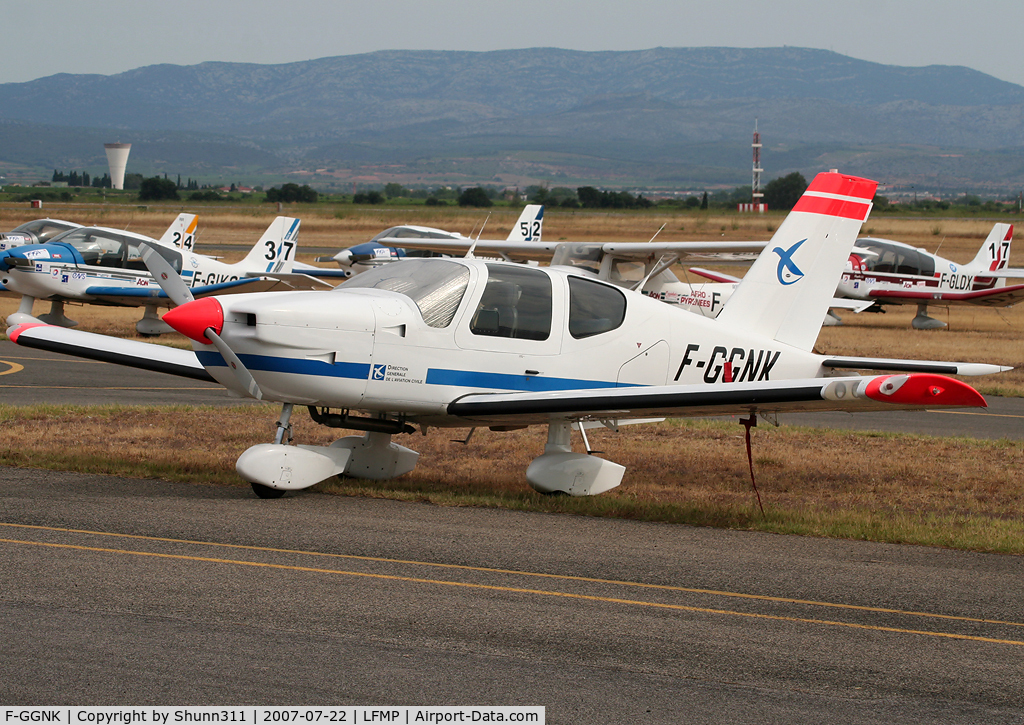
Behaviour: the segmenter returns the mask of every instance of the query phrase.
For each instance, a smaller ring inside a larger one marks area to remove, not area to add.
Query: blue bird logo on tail
[[[807,241],[806,238],[796,243],[786,251],[779,247],[775,247],[772,251],[779,255],[780,259],[778,264],[777,275],[780,284],[787,286],[793,284],[803,278],[804,274],[796,265],[792,258],[793,255],[802,244]]]

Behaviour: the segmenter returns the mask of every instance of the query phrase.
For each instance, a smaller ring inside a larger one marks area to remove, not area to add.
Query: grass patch
[[[392,481],[330,480],[317,485],[316,490],[337,495],[377,497],[452,506],[500,507],[515,510],[620,518],[803,535],[940,546],[969,550],[1024,554],[1024,524],[1021,516],[1024,482],[1018,474],[1024,452],[1022,442],[820,430],[797,427],[754,429],[755,472],[766,512],[761,515],[750,487],[742,426],[724,420],[692,420],[626,427],[619,433],[592,431],[590,442],[608,458],[628,467],[622,486],[601,496],[582,498],[542,496],[528,487],[524,469],[543,449],[546,431],[541,427],[502,434],[479,429],[468,446],[451,442],[465,433],[440,429],[395,438],[422,455],[415,471]],[[247,486],[234,471],[234,461],[247,446],[271,441],[277,406],[202,407],[42,406],[0,406],[0,422],[5,430],[0,465],[65,470],[196,483]],[[293,418],[296,442],[326,445],[339,434],[314,424],[302,413]],[[200,431],[219,431],[213,438]]]

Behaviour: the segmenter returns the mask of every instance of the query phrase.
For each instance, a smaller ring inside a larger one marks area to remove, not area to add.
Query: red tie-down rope
[[[751,481],[762,516],[766,515],[765,514],[760,495],[756,485],[752,460],[751,439],[751,428],[756,426],[756,414],[752,412],[748,418],[741,418],[740,421],[745,427],[746,450],[747,454]]]

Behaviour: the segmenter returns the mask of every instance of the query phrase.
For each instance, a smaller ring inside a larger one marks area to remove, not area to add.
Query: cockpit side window
[[[621,326],[624,320],[626,307],[626,298],[619,290],[601,283],[578,277],[569,277],[570,308],[569,317],[569,332],[577,340],[613,330]]]
[[[469,269],[461,264],[440,260],[415,259],[388,263],[358,275],[340,285],[338,289],[370,288],[394,291],[407,296],[416,304],[426,324],[435,328],[445,328],[451,323],[468,286],[470,276]]]
[[[536,340],[546,340],[550,336],[552,320],[552,290],[550,278],[546,273],[533,269],[489,264],[487,283],[476,311],[471,322],[470,331],[476,335]]]

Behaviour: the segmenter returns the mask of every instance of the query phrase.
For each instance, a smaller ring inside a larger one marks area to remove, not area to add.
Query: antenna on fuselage
[[[465,256],[466,259],[474,259],[474,251],[482,235],[483,230],[486,224],[489,219],[490,214],[489,212],[484,221],[476,238],[467,252]]]

